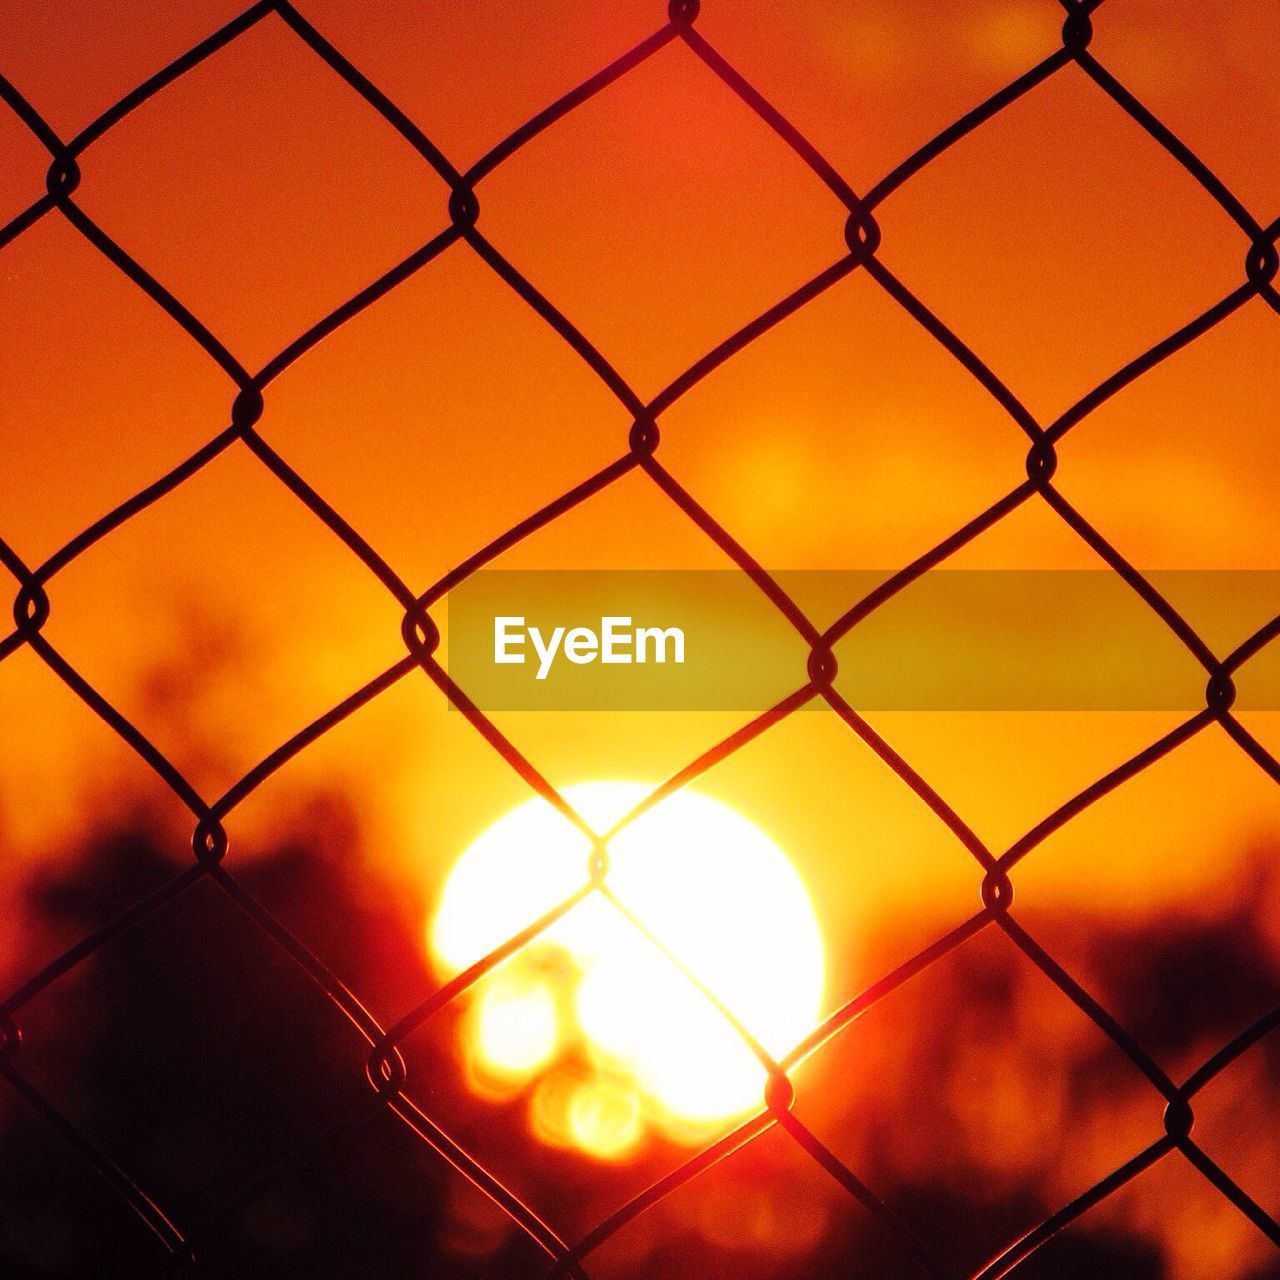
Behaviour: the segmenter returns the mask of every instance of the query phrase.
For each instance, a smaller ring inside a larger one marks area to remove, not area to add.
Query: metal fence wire
[[[546,1254],[550,1275],[584,1276],[590,1253],[627,1223],[770,1128],[780,1127],[846,1191],[899,1236],[931,1277],[954,1273],[856,1172],[839,1159],[793,1112],[792,1068],[927,966],[988,927],[1002,932],[1145,1076],[1164,1117],[1164,1134],[1018,1240],[976,1274],[986,1280],[1011,1274],[1059,1231],[1167,1156],[1183,1157],[1270,1240],[1280,1246],[1280,1225],[1203,1151],[1192,1135],[1197,1093],[1280,1024],[1277,1007],[1178,1083],[1024,928],[1013,909],[1015,869],[1024,857],[1086,808],[1210,726],[1219,725],[1250,761],[1280,783],[1280,764],[1232,713],[1235,673],[1280,634],[1280,617],[1220,658],[1187,622],[1054,486],[1057,442],[1098,406],[1255,299],[1278,312],[1279,221],[1260,223],[1209,167],[1089,52],[1098,0],[1065,0],[1061,47],[938,134],[865,193],[859,195],[790,121],[711,46],[697,30],[698,0],[671,0],[665,22],[652,35],[529,119],[466,171],[457,169],[415,122],[285,0],[262,0],[134,89],[70,140],[61,139],[17,88],[0,78],[0,95],[50,155],[46,191],[0,232],[3,247],[49,216],[62,217],[149,297],[235,382],[229,424],[191,456],[85,529],[42,564],[31,567],[1,541],[0,558],[19,582],[12,631],[0,643],[0,659],[26,647],[148,764],[184,803],[194,819],[193,860],[185,871],[56,958],[0,1004],[0,1071],[15,1090],[80,1152],[153,1234],[164,1252],[160,1265],[178,1272],[285,1169],[313,1157],[337,1131],[389,1110],[495,1202]],[[628,818],[706,771],[813,699],[822,699],[952,833],[973,860],[981,910],[834,1012],[793,1052],[775,1062],[756,1045],[769,1074],[761,1112],[643,1191],[576,1242],[563,1239],[407,1095],[404,1038],[589,894],[610,895],[606,843],[451,679],[436,657],[440,634],[431,610],[449,590],[506,550],[631,473],[642,473],[747,573],[810,646],[808,669],[797,691],[682,769]],[[1242,280],[1227,296],[1110,376],[1048,425],[1039,422],[989,367],[882,263],[876,211],[882,201],[958,141],[1058,74],[1083,74],[1201,186],[1241,231]],[[859,270],[868,276],[962,365],[1007,412],[1027,438],[1026,480],[854,605],[826,630],[818,629],[742,546],[696,502],[659,460],[662,413],[705,376],[841,280]],[[675,42],[681,42],[813,171],[848,210],[842,251],[829,267],[707,353],[646,403],[595,347],[485,236],[478,185],[527,143]],[[298,337],[256,373],[246,369],[207,327],[82,209],[76,200],[82,154],[137,108],[272,14],[399,133],[450,187],[439,234]],[[835,689],[833,646],[880,605],[1025,503],[1043,502],[1132,588],[1205,669],[1204,708],[1073,797],[1002,852],[991,849]],[[239,803],[330,729],[414,671],[425,674],[520,777],[590,837],[595,851],[580,892],[436,991],[392,1025],[382,1027],[334,974],[245,888],[231,868],[224,821]],[[269,754],[218,799],[206,800],[142,732],[81,676],[45,636],[54,579],[75,559],[235,445],[247,449],[356,556],[402,605],[405,657]],[[414,591],[355,529],[255,429],[273,380],[334,331],[461,240],[571,347],[625,407],[633,425],[618,460],[500,535],[423,592]],[[192,1229],[175,1224],[154,1195],[76,1126],[23,1074],[21,1028],[24,1008],[43,990],[131,926],[203,881],[212,882],[301,968],[367,1040],[369,1095],[356,1114],[314,1136]]]

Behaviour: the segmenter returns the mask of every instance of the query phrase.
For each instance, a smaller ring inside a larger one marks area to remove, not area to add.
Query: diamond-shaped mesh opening
[[[1187,1076],[1212,1053],[1280,1004],[1280,980],[1271,920],[1276,896],[1273,866],[1280,826],[1273,785],[1259,769],[1240,770],[1238,748],[1212,726],[1123,785],[1117,787],[1029,852],[1015,872],[1019,916],[1177,1079]],[[1090,853],[1101,847],[1124,852],[1105,865]]]
[[[1062,413],[1087,390],[1216,302],[1239,283],[1241,257],[1248,246],[1219,207],[1176,162],[1151,156],[1152,140],[1087,79],[1070,68],[1022,97],[982,130],[962,141],[884,202],[885,261],[928,302],[1039,413]],[[1104,131],[1110,142],[1104,150],[1090,141]]]
[[[237,446],[80,556],[50,582],[49,638],[89,683],[133,721],[197,786],[226,787],[280,744],[403,657],[399,609],[379,582],[246,451]],[[296,626],[316,635],[304,666],[282,636]],[[274,583],[270,591],[256,591],[245,572],[251,566]],[[210,527],[206,517],[234,493],[236,505]],[[98,639],[106,625],[116,628],[116,646],[103,647]]]
[[[836,262],[845,251],[841,230],[847,213],[803,162],[687,50],[670,46],[531,142],[480,186],[481,230],[645,394],[654,394],[728,335]]]
[[[1061,464],[1059,488],[1144,568],[1276,570],[1280,530],[1273,528],[1274,506],[1268,499],[1280,478],[1272,439],[1280,344],[1274,313],[1252,301],[1148,374],[1134,381],[1072,429],[1059,446]],[[1175,600],[1211,640],[1212,613]],[[1230,421],[1232,448],[1222,449],[1222,423]],[[1262,601],[1271,605],[1268,619],[1280,611],[1280,600],[1274,592]],[[1178,517],[1191,507],[1202,514],[1194,525]],[[1243,637],[1223,637],[1229,646]],[[1177,439],[1176,453],[1168,448]]]
[[[565,343],[463,245],[456,245],[304,358],[272,386],[260,430],[406,577],[422,590],[515,523],[625,454],[631,418]]]
[[[952,951],[924,973],[890,994],[818,1053],[801,1080],[794,1114],[852,1173],[896,1210],[937,1256],[951,1258],[970,1274],[1040,1221],[1160,1136],[1162,1099],[1124,1054],[993,927]]]
[[[0,279],[0,305],[23,321],[7,328],[0,342],[0,375],[6,388],[0,437],[0,468],[6,476],[2,536],[35,566],[86,527],[175,467],[226,427],[232,390],[225,377],[160,310],[60,218],[47,215],[6,250],[6,269]],[[148,351],[146,375],[123,382],[118,378],[121,344]],[[65,457],[74,448],[81,462],[69,475]]]
[[[827,976],[821,1011],[823,1019],[840,1017],[840,1011],[933,939],[968,920],[980,906],[976,889],[981,870],[958,838],[855,732],[827,707],[804,708],[740,748],[697,780],[698,790],[748,815],[787,852],[810,893],[828,948]],[[772,784],[775,778],[796,774],[803,761],[819,757],[826,761],[822,772],[798,780],[785,793]],[[920,905],[922,884],[935,908]]]
[[[206,881],[191,887],[103,949],[88,963],[33,998],[21,1015],[32,1047],[23,1054],[27,1077],[74,1124],[146,1185],[165,1186],[167,1205],[180,1222],[195,1224],[211,1206],[291,1150],[303,1135],[327,1126],[364,1096],[357,1072],[362,1056],[360,1035],[286,955],[214,885]],[[279,1099],[276,1086],[301,1074],[310,1084],[290,1099]],[[151,996],[145,1009],[131,1000],[130,991],[145,981]],[[146,846],[117,849],[121,861],[148,857]]]
[[[262,364],[295,337],[444,229],[447,189],[411,146],[277,18],[268,17],[147,102],[87,150],[83,158],[84,184],[76,197],[88,212],[245,361]],[[245,189],[263,193],[249,205],[241,196]],[[214,223],[220,228],[216,243],[207,234]]]
[[[763,564],[788,569],[841,567],[880,570],[909,563],[1025,481],[1025,438],[991,396],[873,283],[858,275],[841,282],[755,342],[688,392],[663,415],[662,459]],[[820,626],[835,618],[813,613]]]
[[[651,1106],[627,1079],[592,1058],[584,1046],[569,1036],[548,1060],[526,1071],[485,1061],[474,1048],[474,1026],[539,976],[556,985],[563,1019],[572,1020],[572,988],[558,971],[573,962],[555,947],[530,945],[527,962],[518,954],[506,969],[480,979],[458,1002],[437,1013],[403,1042],[402,1049],[410,1074],[406,1095],[466,1147],[471,1155],[564,1238],[576,1241],[642,1194],[656,1181],[675,1174],[695,1152],[733,1126],[729,1122],[676,1138],[654,1123]],[[582,1144],[590,1143],[598,1155],[584,1162]]]
[[[1266,59],[1253,56],[1251,51],[1272,46],[1280,34],[1280,16],[1270,7],[1249,5],[1233,11],[1191,7],[1173,23],[1160,0],[1138,0],[1107,15],[1107,21],[1099,23],[1093,50],[1106,67],[1216,171],[1248,206],[1268,210],[1280,202],[1280,186],[1272,166],[1258,165],[1249,142],[1249,103],[1259,84],[1267,82]]]

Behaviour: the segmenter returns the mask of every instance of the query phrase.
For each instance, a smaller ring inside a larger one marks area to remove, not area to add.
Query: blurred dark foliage
[[[493,1206],[393,1115],[382,1112],[336,1132],[233,1213],[219,1215],[240,1189],[368,1099],[365,1041],[277,946],[215,886],[205,882],[129,931],[41,994],[24,1013],[23,1071],[186,1229],[214,1220],[218,1227],[187,1274],[203,1277],[520,1277],[541,1275],[546,1259]],[[1000,1132],[971,1132],[951,1085],[972,1075],[974,1058],[1013,1034],[1029,968],[1014,948],[971,945],[890,999],[893,1069],[873,1053],[876,1010],[837,1042],[875,1081],[818,1076],[827,1130],[850,1129],[869,1181],[956,1258],[983,1261],[1057,1207],[1048,1180],[992,1178],[988,1146],[1000,1144]],[[1277,990],[1276,960],[1263,928],[1261,881],[1215,915],[1130,925],[1062,923],[1119,1014],[1162,1055],[1198,1051],[1229,1039]],[[425,905],[378,881],[354,854],[355,832],[339,806],[314,813],[315,832],[249,861],[236,875],[383,1020],[389,1022],[433,989],[420,941]],[[101,1280],[158,1274],[163,1252],[73,1149],[6,1087],[0,1098],[0,1275],[7,1280]],[[854,1277],[895,1280],[915,1274],[910,1260],[832,1185],[821,1238],[797,1250],[716,1244],[666,1204],[634,1223],[635,1257],[601,1255],[599,1274],[665,1277]],[[416,1098],[466,1143],[490,1129],[490,1149],[540,1191],[551,1224],[602,1219],[625,1197],[598,1165],[536,1144],[516,1107],[493,1107],[470,1097],[451,1049],[455,1015],[449,1010],[409,1058]],[[32,883],[18,910],[36,967],[174,872],[159,835],[142,821],[98,836]],[[1094,1212],[1032,1259],[1020,1273],[1030,1280],[1161,1280],[1170,1274],[1159,1241]],[[742,1206],[769,1181],[783,1228],[803,1192],[760,1143],[738,1154],[712,1176],[731,1178],[729,1204]],[[1123,1088],[1088,1023],[1072,1033],[1056,1087],[1074,1098]],[[1040,1049],[1033,1031],[1011,1069],[1031,1077],[1064,1043]],[[1261,1047],[1269,1081],[1280,1081],[1280,1056],[1271,1044]],[[926,1155],[897,1159],[894,1149],[910,1138]],[[1128,1085],[1136,1105],[1160,1111],[1149,1095]],[[630,1195],[662,1168],[637,1171]],[[704,1185],[695,1181],[675,1198],[687,1204]]]

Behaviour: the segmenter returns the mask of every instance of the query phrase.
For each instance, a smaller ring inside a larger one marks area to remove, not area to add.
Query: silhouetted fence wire
[[[954,1270],[793,1113],[792,1069],[902,984],[982,930],[1002,933],[1125,1054],[1150,1082],[1153,1105],[1163,1105],[1164,1135],[1012,1244],[974,1277],[993,1280],[1013,1271],[1060,1230],[1165,1157],[1179,1154],[1277,1246],[1280,1226],[1193,1140],[1194,1100],[1203,1087],[1280,1025],[1278,1008],[1243,1032],[1179,1084],[1030,934],[1013,913],[1014,870],[1040,843],[1093,803],[1215,724],[1278,783],[1280,764],[1232,713],[1236,672],[1280,633],[1280,617],[1220,658],[1187,621],[1053,485],[1058,441],[1099,405],[1254,299],[1278,312],[1279,219],[1262,225],[1209,167],[1089,53],[1097,0],[1063,0],[1062,47],[942,131],[860,197],[793,124],[698,33],[698,0],[672,0],[664,26],[524,124],[465,172],[457,169],[414,122],[285,0],[263,0],[140,85],[70,140],[61,139],[17,88],[0,77],[0,95],[50,154],[46,192],[0,231],[1,248],[50,215],[64,218],[182,328],[237,386],[226,426],[186,460],[85,529],[42,564],[32,568],[0,540],[0,560],[18,581],[14,630],[0,642],[0,659],[27,647],[162,778],[192,814],[194,861],[185,871],[56,958],[0,1004],[0,1069],[10,1085],[84,1156],[150,1230],[179,1272],[252,1200],[340,1132],[388,1109],[494,1201],[549,1257],[549,1274],[583,1276],[589,1254],[635,1217],[772,1127],[777,1126],[901,1239],[929,1276],[952,1277]],[[829,1016],[793,1051],[777,1062],[752,1041],[769,1074],[761,1112],[639,1194],[576,1242],[565,1241],[406,1093],[407,1068],[399,1047],[410,1033],[590,894],[610,897],[606,839],[664,795],[687,784],[815,698],[823,700],[953,834],[975,863],[976,914]],[[806,678],[794,693],[682,769],[609,833],[596,833],[452,680],[435,657],[440,635],[430,610],[450,589],[518,542],[631,473],[643,473],[753,580],[810,647]],[[1241,231],[1242,282],[1219,302],[1110,376],[1048,425],[1040,423],[995,373],[879,259],[878,204],[959,140],[1047,80],[1064,72],[1084,75],[1204,188]],[[681,395],[760,336],[855,271],[864,271],[984,387],[1027,437],[1026,480],[820,630],[768,574],[659,462],[661,416]],[[674,42],[681,42],[801,158],[848,210],[842,250],[828,268],[712,349],[647,404],[575,326],[484,236],[477,184],[535,137]],[[441,233],[286,346],[256,374],[245,368],[209,329],[76,203],[80,156],[133,110],[272,14],[387,121],[450,187]],[[835,688],[834,645],[879,606],[1023,504],[1042,500],[1152,609],[1205,670],[1205,707],[1062,805],[1003,852],[993,851]],[[228,865],[225,818],[281,766],[362,706],[416,671],[426,675],[516,772],[590,838],[594,852],[578,893],[433,993],[393,1025],[384,1028],[331,971],[242,885]],[[402,606],[406,656],[272,752],[216,800],[207,801],[146,736],[76,671],[44,634],[54,580],[78,556],[237,444],[246,448],[371,571]],[[272,382],[324,338],[461,240],[564,339],[624,406],[634,425],[618,459],[492,541],[423,592],[412,589],[364,538],[255,429]],[[22,1010],[47,987],[115,937],[203,880],[212,883],[299,965],[368,1042],[369,1098],[358,1110],[311,1138],[195,1226],[179,1225],[164,1211],[164,1187],[145,1188],[38,1090],[22,1069]]]

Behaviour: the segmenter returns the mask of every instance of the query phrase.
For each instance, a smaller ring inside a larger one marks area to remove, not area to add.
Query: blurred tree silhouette
[[[38,997],[26,1012],[23,1069],[185,1228],[198,1226],[262,1171],[367,1098],[364,1042],[277,946],[206,883],[122,936]],[[866,1050],[873,1084],[851,1079],[834,1113],[873,1181],[905,1216],[953,1242],[956,1257],[983,1257],[1055,1208],[1050,1178],[1021,1176],[1013,1192],[998,1177],[1002,1133],[972,1124],[956,1087],[1032,999],[1024,987],[1027,965],[1011,947],[963,948],[957,965],[932,971],[955,1018],[931,1016],[940,991],[903,987],[893,1028],[907,1028],[893,1073]],[[208,1277],[365,1276],[517,1277],[540,1274],[541,1256],[498,1212],[394,1117],[384,1113],[339,1133],[224,1223],[189,1273]],[[1086,945],[1116,1007],[1159,1053],[1224,1041],[1277,989],[1276,966],[1264,926],[1265,893],[1257,880],[1218,916],[1121,927],[1090,922]],[[236,872],[352,989],[373,999],[375,1015],[389,1020],[431,989],[417,918],[351,854],[355,831],[340,803],[315,806],[310,829]],[[74,1150],[8,1092],[0,1104],[0,1263],[14,1280],[148,1275],[160,1254]],[[716,1245],[665,1205],[635,1223],[642,1246],[633,1265],[612,1258],[601,1274],[800,1277],[847,1275],[898,1280],[911,1266],[868,1220],[832,1214],[816,1246],[799,1251]],[[141,819],[94,837],[31,884],[26,904],[33,948],[64,946],[173,873],[157,831]],[[1032,1280],[1161,1280],[1170,1274],[1159,1242],[1106,1214],[1094,1214],[1032,1259],[1023,1272]],[[449,1053],[450,1011],[425,1055],[410,1059],[411,1074],[428,1092],[469,1107],[465,1125],[500,1124],[510,1157],[530,1168],[570,1161],[583,1167],[547,1190],[550,1199],[599,1195],[598,1217],[617,1206],[594,1187],[591,1164],[540,1147],[521,1125],[468,1097]],[[1158,1100],[1120,1081],[1083,1023],[1053,1076],[1037,1077],[1037,1045],[1001,1061],[1008,1089],[1062,1090],[1069,1099],[1110,1093],[1113,1105],[1158,1110]],[[723,1168],[741,1192],[769,1177],[769,1162],[750,1147]],[[903,1107],[927,1141],[913,1162],[893,1156],[903,1142]],[[775,1201],[783,1223],[796,1194],[773,1167]],[[924,1105],[909,1075],[923,1068],[933,1082]],[[1273,1046],[1262,1059],[1270,1083],[1280,1080]],[[1070,1100],[1060,1114],[1067,1128],[1077,1120]],[[857,1056],[862,1029],[845,1033]]]

